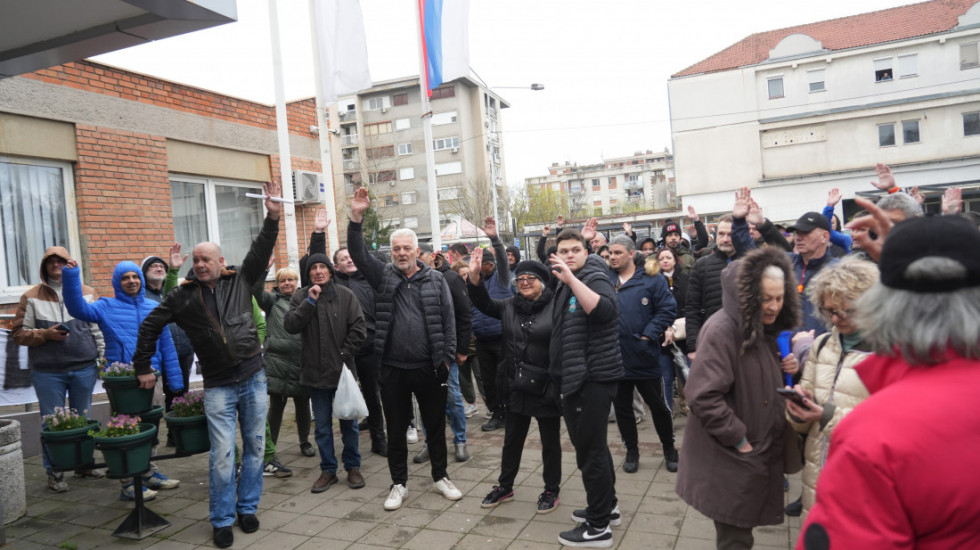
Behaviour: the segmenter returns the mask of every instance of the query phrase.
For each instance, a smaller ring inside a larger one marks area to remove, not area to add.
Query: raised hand
[[[839,203],[842,198],[842,195],[839,188],[832,188],[828,193],[827,206],[834,207]]]
[[[588,241],[591,242],[595,238],[597,230],[598,224],[597,218],[593,217],[586,221],[581,231],[582,236]]]
[[[174,243],[170,248],[169,254],[170,262],[170,268],[179,269],[183,265],[187,258],[188,254],[181,255],[181,243]]]
[[[886,214],[871,201],[858,197],[854,201],[860,207],[868,211],[870,215],[856,218],[844,226],[849,229],[864,229],[868,231],[852,233],[852,237],[876,262],[880,259],[882,247],[893,224]],[[875,231],[879,237],[875,240],[871,239],[870,231]]]
[[[631,235],[632,233],[632,227],[630,223],[628,222],[623,222],[622,226],[623,230],[626,234],[627,235]]]
[[[314,284],[309,288],[308,293],[308,297],[316,301],[321,293],[321,289],[319,285]]]
[[[324,232],[329,226],[331,220],[328,219],[326,209],[318,209],[314,221],[314,231],[320,233]]]
[[[564,261],[555,254],[551,254],[548,261],[551,263],[553,275],[565,284],[569,284],[570,282],[575,276],[572,271]]]
[[[74,259],[68,259],[65,266],[67,268],[76,268],[78,265],[77,261]]]
[[[487,216],[484,221],[482,229],[486,234],[489,238],[494,238],[498,236],[497,225],[495,219],[491,216]]]
[[[484,252],[482,248],[475,246],[470,255],[468,280],[474,285],[478,285],[480,282],[483,254]]]
[[[749,210],[745,217],[747,222],[757,226],[761,225],[766,221],[762,213],[762,209],[754,199],[750,199],[750,203]]]
[[[879,178],[877,182],[872,181],[871,184],[878,189],[886,191],[896,187],[895,179],[889,167],[881,163],[877,163],[875,170]]]
[[[920,205],[924,204],[925,198],[923,194],[922,194],[919,189],[917,185],[910,190],[909,195],[913,197]]]
[[[274,220],[278,220],[281,214],[282,208],[282,203],[271,200],[274,197],[281,197],[281,186],[273,181],[267,184],[263,184],[263,192],[265,196],[265,205],[269,218]]]
[[[696,209],[692,205],[688,205],[687,210],[688,214],[688,218],[690,219],[692,223],[696,223],[699,219]]]
[[[549,234],[551,229],[549,225],[545,225],[542,230],[542,237],[548,237]]]
[[[558,215],[556,221],[556,227],[560,230],[564,225],[565,220],[563,215]]]
[[[745,218],[748,214],[751,207],[751,190],[747,187],[742,187],[735,192],[735,203],[732,210],[732,214],[733,218]]]
[[[960,213],[962,208],[962,188],[951,187],[946,189],[942,197],[942,212],[946,215],[954,215]]]
[[[363,214],[367,211],[370,206],[370,200],[368,191],[364,186],[355,191],[351,204],[350,219],[356,223],[360,223],[363,218]]]

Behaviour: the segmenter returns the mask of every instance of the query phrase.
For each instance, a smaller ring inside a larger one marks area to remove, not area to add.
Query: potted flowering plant
[[[96,447],[102,451],[109,474],[114,477],[127,477],[144,472],[149,469],[150,454],[157,428],[151,424],[141,423],[140,416],[120,414],[112,417],[105,428],[98,432],[91,433],[95,439]]]
[[[95,443],[91,435],[99,431],[99,421],[90,420],[83,414],[79,414],[75,409],[56,407],[53,414],[42,416],[41,440],[47,452],[52,468],[56,470],[70,470],[94,463],[94,455]]]
[[[193,454],[208,451],[210,446],[203,391],[191,391],[182,396],[175,398],[172,402],[172,409],[165,417],[168,428],[173,434],[178,454]]]
[[[109,399],[112,411],[118,414],[136,414],[146,412],[151,408],[153,393],[153,389],[141,389],[132,363],[115,361],[111,363],[104,359],[100,359],[99,374]]]

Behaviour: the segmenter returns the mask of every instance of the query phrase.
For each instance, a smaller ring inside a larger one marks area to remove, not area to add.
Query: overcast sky
[[[696,3],[644,0],[470,0],[470,66],[491,87],[545,85],[545,91],[497,89],[511,104],[503,119],[507,182],[513,186],[527,177],[546,174],[549,163],[569,161],[585,164],[642,150],[671,149],[667,81],[671,75],[756,32],[863,13],[913,3],[893,0],[702,0]],[[267,0],[238,0],[238,22],[97,57],[96,61],[262,103],[274,104]],[[372,80],[376,81],[419,74],[415,10],[417,0],[362,0]],[[279,0],[279,11],[287,101],[314,96],[314,90],[308,0]]]

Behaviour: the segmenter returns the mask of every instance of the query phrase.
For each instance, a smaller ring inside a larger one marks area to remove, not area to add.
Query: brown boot
[[[320,476],[311,489],[311,493],[320,493],[325,491],[338,482],[337,476],[326,471],[322,471]]]
[[[365,482],[364,478],[360,472],[358,468],[353,468],[348,471],[348,483],[349,487],[353,489],[357,489],[361,488],[365,486]]]

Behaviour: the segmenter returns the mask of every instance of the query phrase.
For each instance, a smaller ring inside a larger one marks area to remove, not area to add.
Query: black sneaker
[[[494,486],[490,493],[484,498],[481,504],[481,508],[492,508],[504,502],[511,501],[514,497],[514,491],[510,488],[499,486]]]
[[[618,503],[610,513],[609,518],[609,525],[613,526],[617,526],[621,525],[621,515]],[[578,510],[574,510],[572,514],[572,519],[579,523],[585,523],[587,520],[586,509],[580,509]]]
[[[679,453],[674,447],[668,449],[664,449],[666,467],[669,472],[677,472],[679,465]]]
[[[382,440],[373,441],[371,447],[371,453],[377,454],[383,457],[388,457],[388,446],[385,440],[381,439]]]
[[[308,442],[300,442],[300,448],[301,454],[306,457],[312,457],[316,456],[316,451],[311,443],[307,441]]]
[[[491,418],[490,420],[481,426],[481,430],[487,432],[496,430],[504,428],[504,424],[503,420],[496,418]]]
[[[284,465],[274,457],[263,466],[263,476],[280,478],[291,477],[293,474],[292,470]]]
[[[801,497],[787,505],[784,510],[786,515],[793,517],[799,517],[802,512],[802,495]]]
[[[237,514],[238,520],[238,524],[241,530],[246,533],[253,533],[259,529],[259,519],[253,514]]]
[[[231,546],[234,541],[234,536],[232,526],[228,526],[224,527],[213,527],[213,540],[216,547],[221,548],[226,548]]]
[[[565,546],[602,548],[611,547],[613,543],[611,530],[608,525],[603,528],[594,528],[586,522],[579,525],[571,530],[560,533],[558,539],[561,544]]]
[[[626,457],[623,463],[622,468],[623,472],[628,473],[635,473],[638,469],[639,451],[636,447],[627,449]]]
[[[557,507],[560,501],[558,493],[548,491],[544,491],[539,497],[537,504],[537,513],[542,514],[549,513]]]

